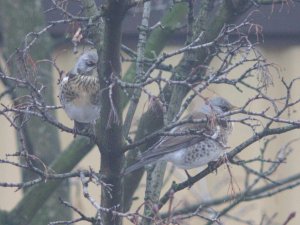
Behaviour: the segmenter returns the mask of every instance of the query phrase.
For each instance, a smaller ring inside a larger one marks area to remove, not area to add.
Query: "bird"
[[[96,120],[100,117],[101,104],[100,99],[101,95],[99,78],[95,74],[96,67],[98,60],[98,56],[96,51],[88,51],[80,56],[73,69],[69,72],[65,76],[60,83],[59,94],[59,98],[62,106],[64,110],[70,119],[74,120],[74,131],[75,135],[78,131],[84,132],[89,130],[89,124],[95,124]]]
[[[196,168],[217,160],[224,152],[227,147],[227,141],[232,129],[232,123],[227,120],[229,119],[218,119],[218,116],[222,114],[230,111],[236,108],[224,98],[220,97],[215,97],[207,101],[200,109],[183,118],[184,121],[189,119],[196,120],[202,120],[207,121],[202,123],[184,123],[173,128],[170,133],[174,135],[166,136],[162,137],[159,141],[139,156],[137,162],[125,169],[124,176],[147,165],[161,161],[167,161],[172,163],[176,166],[185,170],[186,173],[189,179],[190,177],[187,171],[189,169]],[[175,135],[177,133],[183,133],[187,132],[183,135]]]

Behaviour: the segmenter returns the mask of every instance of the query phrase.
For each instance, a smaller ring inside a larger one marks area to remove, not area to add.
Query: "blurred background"
[[[277,66],[278,70],[273,72],[275,77],[278,71],[283,74],[286,80],[291,80],[300,75],[300,4],[295,4],[288,6],[267,6],[252,10],[257,10],[251,17],[254,23],[260,24],[262,29],[262,36],[258,39],[261,43],[258,48],[266,58]],[[228,169],[223,165],[216,174],[212,174],[199,182],[190,189],[176,194],[175,203],[178,207],[187,207],[200,200],[209,200],[213,196],[238,193],[243,185],[243,173],[237,166],[231,166],[234,180],[232,189]],[[300,189],[299,187],[272,197],[242,205],[237,213],[249,221],[258,221],[264,216],[269,217],[276,216],[277,220],[283,223],[290,213],[296,212],[296,217],[288,225],[300,225]],[[74,54],[68,31],[69,27],[59,25],[50,30],[50,34],[54,41],[51,56],[56,62],[58,67],[65,72],[71,70],[81,53],[88,50],[89,46],[80,46],[78,53]],[[5,159],[5,154],[17,152],[16,134],[8,122],[4,117],[0,117],[0,157]],[[125,19],[123,38],[123,44],[135,49],[138,34],[136,28],[140,22],[140,12],[136,9]],[[282,178],[287,174],[294,174],[299,173],[300,163],[299,141],[293,145],[295,149],[288,158],[285,164],[280,167],[274,176],[274,180]],[[220,95],[225,97],[236,106],[241,106],[247,99],[247,92],[240,94],[235,89],[218,86],[207,91],[206,96]],[[82,195],[80,183],[71,180],[71,202],[77,207],[89,215],[94,215],[95,211]],[[22,197],[22,190],[16,191],[12,188],[6,188],[0,187],[0,210],[11,210]],[[16,182],[21,180],[21,172],[16,167],[0,165],[0,181]],[[250,130],[237,124],[230,138],[229,147],[237,146],[251,134]],[[94,148],[81,162],[77,167],[87,169],[91,167],[99,171],[99,152]],[[300,131],[293,131],[277,139],[271,146],[276,152],[289,140],[293,140],[300,137]],[[168,52],[181,47],[184,43],[185,37],[183,33],[178,32],[172,39],[164,51]],[[167,190],[173,180],[182,181],[186,179],[184,171],[168,166],[170,171],[176,170],[170,179],[166,174],[167,183],[163,191]],[[59,136],[62,150],[73,140],[73,135],[60,131]],[[257,152],[263,143],[256,143],[241,154],[241,158],[251,158],[252,152]],[[165,9],[163,5],[158,4],[152,15],[152,25],[156,23]],[[60,75],[53,69],[55,104],[59,105],[57,81]],[[58,120],[69,126],[73,127],[73,122],[69,120],[63,110],[58,110]],[[268,92],[279,96],[284,93],[281,86],[275,83]],[[54,12],[46,13],[46,20],[56,20],[60,15]],[[196,99],[189,108],[190,111],[204,103],[201,99]],[[100,199],[98,187],[91,187],[91,192],[96,200]],[[177,65],[181,55],[168,59],[167,64]],[[139,112],[145,111],[144,106],[148,99],[144,96],[143,100],[139,104]],[[141,197],[134,202],[132,210],[142,203],[143,198]],[[8,98],[4,97],[0,99],[2,104],[11,104]],[[123,63],[123,73],[129,68],[130,63]],[[50,1],[43,1],[45,10],[50,7]],[[254,110],[262,109],[264,105],[252,105]],[[188,221],[189,224],[199,224],[196,219]],[[295,90],[294,97],[300,96],[300,90]],[[144,190],[144,185],[139,188],[141,194]],[[229,224],[241,224],[233,220]],[[1,27],[6,26],[2,24],[0,28],[0,34],[4,31]],[[191,172],[195,174],[201,170],[197,169]],[[0,82],[0,93],[4,87]],[[242,70],[233,71],[239,74]],[[137,192],[136,196],[143,196]],[[244,19],[240,18],[237,24]],[[158,90],[150,90],[154,93]],[[298,112],[295,116],[299,116]]]

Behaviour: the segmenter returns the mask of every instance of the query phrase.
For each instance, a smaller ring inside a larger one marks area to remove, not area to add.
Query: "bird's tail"
[[[153,163],[157,161],[157,158],[150,158],[146,159],[141,159],[141,160],[126,168],[124,172],[124,175],[126,175],[132,172],[142,168],[143,167],[149,164]]]
[[[82,133],[89,133],[89,134],[93,133],[93,125],[89,123],[84,123],[76,121],[74,121],[74,127],[75,131]]]

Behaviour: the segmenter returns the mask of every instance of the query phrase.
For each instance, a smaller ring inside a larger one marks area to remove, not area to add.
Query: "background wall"
[[[243,208],[239,213],[246,219],[258,221],[265,213],[271,216],[278,212],[277,219],[283,223],[291,212],[297,211],[296,219],[292,220],[288,225],[296,225],[300,224],[300,188],[298,188],[279,194],[274,197],[254,202],[242,204]],[[207,200],[212,196],[220,196],[232,192],[229,173],[225,166],[222,166],[216,175],[212,174],[189,189],[176,194],[175,201],[175,205],[182,206],[186,206],[199,199]],[[261,49],[262,53],[272,62],[276,63],[285,79],[290,80],[299,75],[300,67],[300,45],[280,45],[273,43]],[[6,153],[12,153],[16,151],[15,134],[7,121],[2,117],[0,117],[0,157],[4,158]],[[212,89],[206,93],[207,96],[216,95],[221,95],[229,99],[233,104],[238,106],[247,100],[247,93],[239,93],[231,88],[222,86]],[[69,71],[78,57],[73,54],[68,47],[59,46],[53,53],[53,57],[57,57],[57,65],[65,71]],[[283,177],[285,173],[292,174],[299,172],[299,165],[300,153],[298,148],[299,142],[294,144],[295,150],[290,156],[287,161],[276,173],[274,180]],[[0,187],[0,209],[11,210],[21,197],[22,191],[15,192],[10,188],[4,188]],[[73,182],[72,188],[73,204],[84,211],[89,211],[90,216],[94,214],[94,210],[86,200],[82,197],[80,184]],[[0,181],[15,182],[20,180],[20,171],[13,167],[4,166],[0,164]],[[250,134],[248,129],[237,124],[230,138],[229,146],[234,147],[243,141]],[[89,165],[96,170],[99,170],[99,154],[95,148],[81,162],[78,167],[88,169]],[[239,187],[243,187],[242,174],[241,169],[235,166],[231,166],[233,172],[234,182],[233,192],[238,193]],[[273,146],[275,152],[286,140],[290,140],[300,137],[300,132],[299,130],[280,137]],[[262,143],[258,143],[251,146],[241,154],[241,157],[250,158],[253,156],[253,152],[257,151]],[[63,148],[69,144],[73,139],[73,135],[65,133],[60,133],[60,136]],[[58,119],[72,128],[73,124],[67,117],[63,110],[58,110]],[[176,171],[173,177],[170,178],[168,183],[174,180],[181,181],[186,179],[184,171],[175,169]],[[283,90],[276,84],[269,90],[273,94],[280,95]],[[200,106],[203,101],[196,99],[188,110],[192,110]],[[98,191],[97,187],[91,187],[91,192],[95,199],[99,200]],[[144,96],[143,100],[140,104],[139,111],[146,110],[143,106],[147,100]],[[142,197],[139,200],[135,201],[134,208],[141,203],[143,199],[142,195],[136,194]],[[253,110],[259,110],[263,105],[253,105]],[[53,75],[56,83],[58,78],[58,74],[54,70]],[[199,220],[194,219],[190,224],[199,224]],[[180,57],[174,58],[172,63],[176,64]],[[165,50],[167,51],[176,47],[172,46]],[[122,70],[126,72],[127,63]],[[9,100],[3,99],[4,105]],[[199,172],[198,168],[191,173]],[[300,92],[300,90],[295,90],[295,94]],[[0,85],[0,92],[4,87]],[[145,190],[142,185],[140,191]],[[170,186],[167,183],[165,190]],[[273,76],[277,76],[274,70]],[[299,113],[294,115],[300,117]],[[235,222],[229,224],[240,224]],[[59,91],[56,89],[56,96]],[[57,104],[60,104],[57,97]]]

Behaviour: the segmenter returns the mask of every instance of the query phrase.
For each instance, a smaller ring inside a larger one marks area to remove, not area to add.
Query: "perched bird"
[[[59,98],[62,105],[66,113],[70,119],[74,120],[74,131],[84,131],[88,127],[87,124],[95,123],[95,121],[99,118],[100,114],[100,84],[97,75],[93,75],[93,72],[95,72],[96,65],[98,61],[98,54],[94,51],[90,51],[82,55],[81,55],[75,65],[74,69],[68,73],[62,80],[60,84],[60,89]]]
[[[200,111],[195,112],[192,114],[185,117],[184,119],[188,119],[199,120],[203,119],[207,121],[203,123],[185,123],[172,129],[170,133],[176,134],[177,133],[189,133],[184,135],[166,136],[163,137],[149,149],[141,154],[139,161],[127,168],[124,174],[127,174],[144,166],[151,163],[155,163],[162,160],[171,162],[177,166],[185,170],[188,176],[189,176],[186,170],[202,166],[218,159],[226,148],[228,136],[231,132],[232,128],[232,124],[226,120],[222,119],[223,120],[218,119],[218,115],[236,108],[223,98],[219,97],[215,97],[206,102],[206,104],[201,107]]]

